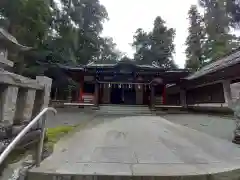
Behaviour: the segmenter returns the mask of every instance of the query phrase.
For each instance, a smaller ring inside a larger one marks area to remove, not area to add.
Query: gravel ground
[[[53,127],[68,125],[72,126],[81,124],[81,122],[92,119],[95,117],[95,113],[92,111],[88,111],[83,109],[77,108],[61,108],[57,109],[58,112],[56,116],[53,116],[53,115],[49,113],[46,125],[47,128],[55,128]]]
[[[199,114],[165,114],[167,115],[162,115],[160,116],[172,122],[198,130],[204,132],[213,136],[229,140],[231,141],[233,136],[233,132],[235,127],[235,122],[233,117],[229,116],[219,116],[215,115]]]

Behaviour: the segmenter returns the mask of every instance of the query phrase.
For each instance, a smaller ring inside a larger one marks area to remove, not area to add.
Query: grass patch
[[[61,126],[53,128],[48,128],[47,131],[46,135],[47,137],[47,144],[52,145],[54,145],[59,139],[60,141],[60,138],[72,131],[75,127],[76,129],[76,126]]]

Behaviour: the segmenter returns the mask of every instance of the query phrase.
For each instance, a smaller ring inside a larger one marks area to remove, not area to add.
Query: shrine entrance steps
[[[104,114],[121,115],[151,115],[153,113],[149,108],[149,106],[145,105],[116,105],[110,104],[112,105],[100,105],[100,107],[98,113],[100,114]]]

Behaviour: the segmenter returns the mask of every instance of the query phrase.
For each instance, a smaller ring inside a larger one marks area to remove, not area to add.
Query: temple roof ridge
[[[139,64],[134,60],[119,60],[121,61],[117,61],[114,63],[106,63],[93,61],[89,63],[86,65],[84,66],[89,67],[96,67],[94,66],[98,67],[117,66],[121,64],[131,64],[135,66],[149,68],[162,68],[159,66],[154,62],[151,64]]]

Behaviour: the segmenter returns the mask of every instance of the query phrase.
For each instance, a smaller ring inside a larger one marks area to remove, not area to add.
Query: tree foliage
[[[149,35],[146,31],[145,33],[144,30],[140,28],[135,32],[134,39],[134,40],[133,44],[132,44],[136,51],[134,55],[134,59],[140,64],[152,64],[151,51],[151,43]]]
[[[239,47],[239,38],[231,32],[232,28],[238,28],[240,17],[240,5],[238,0],[199,0],[199,5],[204,11],[202,18],[196,10],[196,6],[193,10],[193,6],[189,11],[189,15],[190,22],[189,35],[186,42],[187,46],[186,53],[187,56],[186,67],[189,67],[195,70],[204,65],[210,62],[215,61]],[[200,19],[203,19],[201,23]]]
[[[240,1],[238,0],[228,0],[227,2],[226,0],[227,6],[227,8],[226,9],[228,14],[231,18],[231,20],[232,26],[236,28],[236,27],[239,28],[240,20]]]
[[[52,16],[51,11],[49,5],[47,1],[37,0],[4,0],[0,2],[0,7],[1,25],[6,29],[13,35],[22,43],[34,47],[36,47],[43,42],[48,32],[51,21]]]
[[[133,46],[136,50],[136,53],[134,55],[134,59],[140,64],[151,64],[155,62],[155,63],[161,67],[166,68],[174,68],[176,67],[173,61],[174,45],[173,40],[174,42],[175,33],[174,29],[170,28],[166,28],[165,22],[161,17],[157,16],[154,22],[154,26],[151,32],[148,33],[143,30],[144,29],[138,28],[134,36]]]
[[[234,35],[230,33],[230,27],[232,19],[231,18],[228,14],[227,11],[227,1],[225,0],[200,0],[200,4],[204,10],[204,21],[206,30],[207,38],[204,49],[205,51],[205,55],[207,60],[212,61],[216,60],[221,57],[235,49],[238,45],[238,38]]]
[[[205,34],[203,24],[203,19],[198,11],[197,6],[193,5],[190,9],[188,13],[189,17],[190,27],[189,25],[188,32],[189,34],[186,41],[186,47],[187,45],[186,52],[186,56],[187,58],[185,66],[190,69],[194,71],[195,71],[204,64],[203,45],[205,38]]]
[[[61,0],[57,1],[39,0],[0,0],[0,26],[2,26],[18,39],[21,44],[27,45],[33,47],[34,49],[22,55],[15,56],[16,71],[31,76],[44,73],[49,66],[53,66],[58,63],[71,65],[84,64],[88,63],[90,61],[116,61],[120,53],[116,50],[116,46],[111,38],[100,37],[103,27],[103,22],[109,18],[106,10],[99,0]]]
[[[19,40],[22,44],[30,46],[36,49],[41,45],[48,36],[49,28],[51,26],[52,16],[52,12],[50,8],[50,4],[46,1],[38,0],[3,0],[0,4],[0,14],[1,20],[0,24],[14,36]],[[10,54],[12,59],[15,63],[15,71],[21,74],[24,70],[26,63],[22,55],[16,55]]]
[[[106,38],[102,38],[102,43],[100,45],[100,53],[98,58],[97,58],[99,61],[99,63],[107,64],[110,63],[116,63],[116,61],[119,61],[123,55],[122,54],[116,47],[116,45],[113,41],[113,38],[109,37],[104,37]]]

